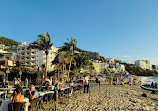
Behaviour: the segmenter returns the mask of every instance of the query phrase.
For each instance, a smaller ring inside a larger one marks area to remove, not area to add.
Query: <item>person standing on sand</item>
[[[25,85],[27,88],[28,84],[28,80],[29,79],[25,78]]]
[[[98,83],[100,87],[100,82],[100,81],[98,77],[96,77],[96,83]]]
[[[139,82],[140,84],[141,87],[141,78]]]
[[[86,75],[83,82],[84,82],[84,94],[86,89],[87,87],[87,92],[88,94],[89,86],[89,79]]]
[[[129,84],[132,86],[133,84],[133,77],[131,77],[130,80]]]

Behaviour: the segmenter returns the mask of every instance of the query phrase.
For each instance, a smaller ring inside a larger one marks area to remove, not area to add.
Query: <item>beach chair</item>
[[[8,104],[8,111],[24,111],[25,106],[26,102],[14,102],[16,103],[12,103]]]

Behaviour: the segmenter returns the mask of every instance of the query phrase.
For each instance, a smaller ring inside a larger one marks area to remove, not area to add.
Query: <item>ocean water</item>
[[[155,82],[153,83],[157,82],[158,84],[158,76],[150,76],[148,77],[140,77],[140,79],[144,82],[148,84],[152,84],[150,83]]]

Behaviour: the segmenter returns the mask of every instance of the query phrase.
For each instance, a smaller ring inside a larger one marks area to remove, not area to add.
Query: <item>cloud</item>
[[[126,56],[122,56],[123,60],[124,59],[130,58],[129,57],[127,54]]]
[[[125,61],[125,62],[130,64],[134,64],[136,62],[133,60],[128,60],[130,61]]]

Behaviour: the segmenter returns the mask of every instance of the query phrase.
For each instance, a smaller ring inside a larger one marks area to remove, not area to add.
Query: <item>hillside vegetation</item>
[[[145,69],[143,69],[135,65],[131,64],[123,63],[125,66],[126,72],[127,70],[130,74],[140,76],[158,76],[158,72],[153,70]]]
[[[3,37],[0,37],[0,44],[3,44],[7,46],[13,46],[13,45],[17,46],[18,44],[18,42],[14,41],[14,40]]]

